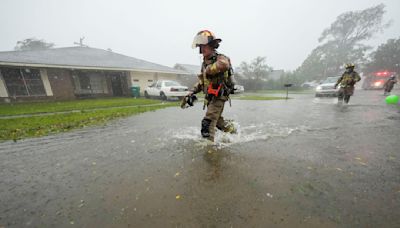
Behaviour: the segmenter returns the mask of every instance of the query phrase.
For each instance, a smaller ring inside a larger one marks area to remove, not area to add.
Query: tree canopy
[[[383,17],[385,13],[385,4],[379,4],[379,5],[358,11],[352,11],[346,12],[338,16],[334,22],[330,26],[324,30],[319,38],[320,45],[315,48],[295,73],[306,80],[317,79],[321,79],[340,74],[341,67],[346,63],[354,63],[359,66],[363,64],[366,60],[366,51],[372,48],[362,43],[369,39],[379,32],[390,26],[390,22],[384,24]]]
[[[42,50],[49,49],[53,47],[54,47],[54,43],[49,43],[45,42],[42,38],[41,40],[34,38],[30,38],[20,41],[18,41],[16,46],[15,46],[14,50],[18,51],[37,50]]]
[[[252,89],[260,89],[264,86],[263,85],[268,79],[269,72],[273,69],[266,63],[266,57],[261,57],[259,56],[252,60],[250,63],[244,62],[241,63],[237,73],[236,75],[239,82],[245,86],[245,88]]]
[[[371,60],[367,65],[366,70],[370,72],[372,71],[387,70],[396,72],[400,75],[400,38],[396,39],[390,39],[385,43],[379,46],[375,52],[371,53]]]

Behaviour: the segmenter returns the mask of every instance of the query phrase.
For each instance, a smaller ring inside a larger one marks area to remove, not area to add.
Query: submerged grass
[[[246,100],[282,100],[286,99],[285,97],[281,97],[267,96],[260,96],[250,95],[246,95],[244,96],[238,97],[235,99]],[[291,99],[290,97],[289,99]]]
[[[254,91],[246,91],[250,93],[265,94],[286,94],[287,91],[285,90],[258,90]],[[289,89],[289,94],[311,94],[315,92],[315,90],[311,89]]]
[[[148,106],[126,107],[111,108],[104,110],[88,110],[77,113],[73,113],[57,114],[45,116],[37,116],[18,118],[4,119],[0,119],[0,141],[8,140],[12,140],[16,141],[20,139],[32,137],[38,137],[60,132],[65,132],[70,130],[99,124],[103,124],[110,120],[131,115],[133,115],[145,112],[178,105],[176,102],[170,102],[166,103],[160,103],[160,105]]]
[[[118,107],[125,106],[145,105],[158,104],[162,102],[159,100],[155,100],[140,98],[136,99],[132,98],[105,98],[101,99],[90,99],[69,101],[49,102],[38,102],[22,103],[0,104],[0,116],[18,115],[25,114],[45,113],[54,112],[59,112],[75,110],[86,110],[98,108]]]

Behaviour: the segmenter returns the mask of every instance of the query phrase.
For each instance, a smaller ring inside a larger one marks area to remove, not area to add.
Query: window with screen
[[[82,72],[80,72],[79,75],[79,84],[81,89],[88,89],[92,88],[90,86],[90,78],[86,73]]]
[[[9,96],[45,96],[46,94],[42,80],[40,75],[40,71],[36,69],[29,69],[7,68],[1,69],[1,73],[4,79],[8,92]]]

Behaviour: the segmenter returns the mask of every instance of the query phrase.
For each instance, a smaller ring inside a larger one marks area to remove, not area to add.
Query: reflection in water
[[[229,152],[228,152],[223,149],[219,149],[215,146],[207,146],[205,149],[205,153],[203,154],[203,158],[209,166],[209,175],[207,179],[211,181],[217,181],[220,177],[222,173],[222,167],[221,162],[226,161],[229,156]]]

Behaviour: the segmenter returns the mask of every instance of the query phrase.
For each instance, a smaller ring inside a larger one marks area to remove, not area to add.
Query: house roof
[[[0,65],[30,66],[45,67],[67,68],[82,69],[122,70],[154,72],[180,74],[188,74],[186,72],[143,60],[101,49],[86,47],[67,47],[63,48],[57,48],[44,50],[28,51],[18,51],[0,52]]]
[[[201,67],[197,65],[186,64],[182,64],[178,63],[173,67],[176,69],[182,70],[187,72],[191,74],[196,74],[196,75],[200,73],[201,71]]]

